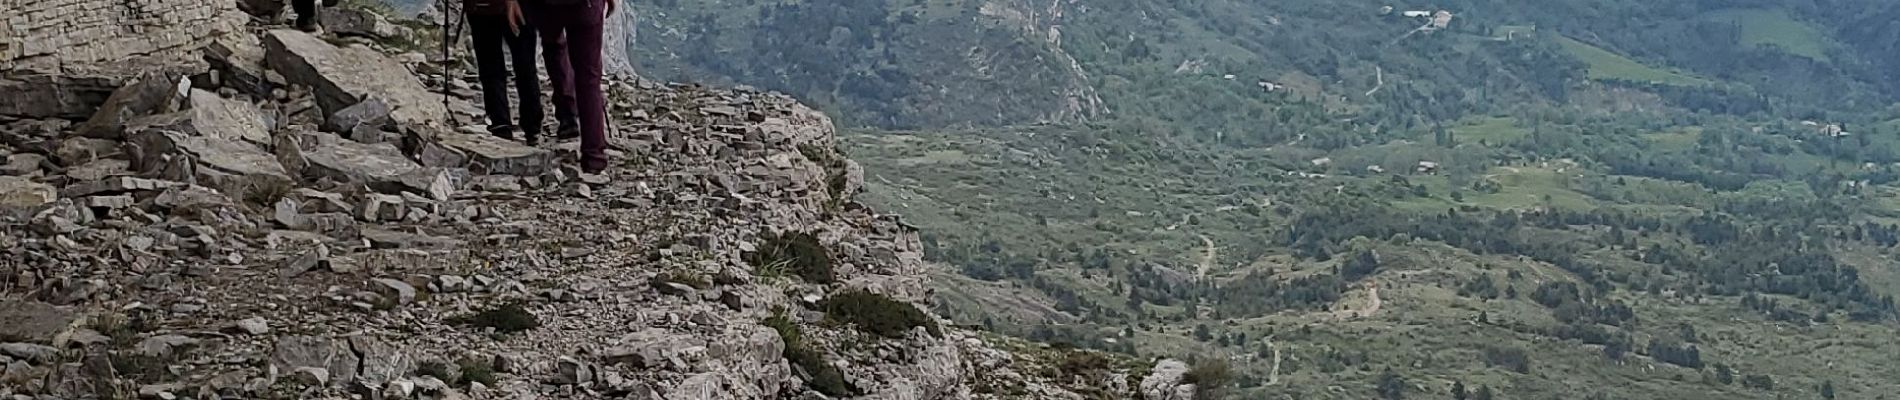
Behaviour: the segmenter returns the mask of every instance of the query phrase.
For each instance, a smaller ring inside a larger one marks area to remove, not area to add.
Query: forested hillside
[[[1542,1],[1454,0],[1409,4],[1370,1],[968,0],[718,1],[639,0],[642,33],[633,51],[647,77],[721,80],[783,91],[820,105],[857,130],[845,138],[853,158],[865,163],[870,201],[923,227],[927,257],[940,264],[938,308],[961,323],[1054,343],[1193,360],[1205,374],[1204,395],[1237,398],[1532,398],[1669,399],[1893,398],[1900,268],[1892,258],[1900,235],[1900,22],[1900,3],[1869,0]]]

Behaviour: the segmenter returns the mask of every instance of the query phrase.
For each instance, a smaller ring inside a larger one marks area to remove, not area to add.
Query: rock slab
[[[442,121],[447,114],[439,96],[434,95],[401,63],[374,50],[362,47],[337,47],[305,32],[279,29],[265,33],[266,63],[291,83],[310,86],[317,96],[318,104],[329,115],[370,98],[379,99],[390,106],[392,120],[402,124],[423,124]]]

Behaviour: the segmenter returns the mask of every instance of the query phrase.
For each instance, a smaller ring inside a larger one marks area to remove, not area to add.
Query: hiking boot
[[[581,128],[576,124],[562,124],[558,129],[556,135],[556,140],[567,140],[579,138],[581,135]]]
[[[487,130],[490,134],[496,137],[507,140],[513,140],[515,135],[516,127],[512,125],[492,125],[487,128]]]
[[[296,19],[295,26],[297,29],[307,33],[318,34],[322,32],[322,26],[319,24],[314,16],[300,16]]]

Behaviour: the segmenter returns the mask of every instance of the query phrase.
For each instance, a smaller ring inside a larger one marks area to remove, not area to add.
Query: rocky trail
[[[1077,382],[1043,374],[1045,358],[998,349],[987,336],[954,328],[919,307],[931,294],[916,229],[854,201],[865,173],[836,150],[831,119],[780,94],[632,80],[610,82],[618,165],[605,175],[582,175],[571,167],[572,142],[533,148],[440,122],[475,119],[473,78],[434,80],[438,62],[372,40],[332,38],[255,26],[211,33],[159,60],[85,82],[115,88],[88,100],[15,96],[34,82],[71,86],[72,72],[9,70],[50,79],[0,82],[0,97],[60,105],[0,107],[0,247],[9,253],[0,262],[0,399],[114,398],[484,399],[579,398],[684,399],[870,398],[875,399],[1079,398],[1070,387],[1132,399],[1135,386],[1173,393],[1189,387],[1176,376],[1132,377],[1114,370],[1108,382]],[[205,12],[235,12],[228,3]]]

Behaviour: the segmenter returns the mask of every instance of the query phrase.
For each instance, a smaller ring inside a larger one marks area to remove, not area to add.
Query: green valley
[[[935,307],[952,322],[1045,343],[1231,367],[1233,381],[1202,388],[1201,398],[1268,399],[1666,399],[1895,398],[1900,269],[1900,89],[1891,71],[1900,70],[1900,3],[1836,0],[1700,2],[1456,0],[1430,7],[1367,1],[965,0],[721,1],[640,0],[641,36],[633,51],[647,76],[733,82],[783,91],[824,107],[842,123],[844,147],[865,169],[866,201],[921,228],[927,258],[938,265]]]

